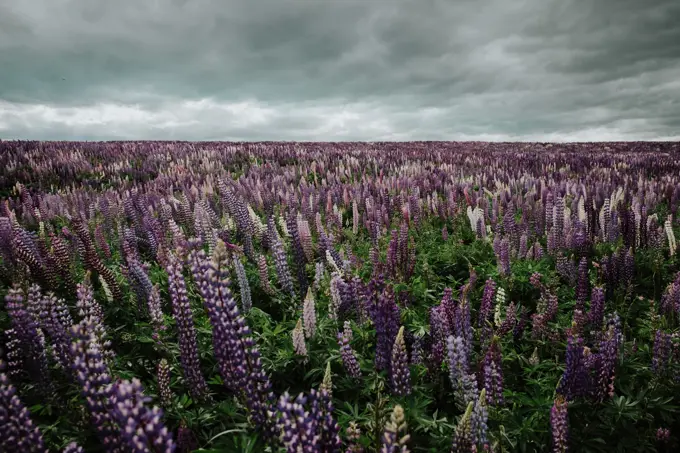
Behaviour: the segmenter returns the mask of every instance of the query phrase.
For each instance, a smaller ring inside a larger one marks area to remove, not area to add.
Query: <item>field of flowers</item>
[[[669,143],[533,144],[415,142],[411,143],[0,142],[0,452],[366,452],[531,452],[680,451],[680,253],[675,238],[680,232],[680,145]]]

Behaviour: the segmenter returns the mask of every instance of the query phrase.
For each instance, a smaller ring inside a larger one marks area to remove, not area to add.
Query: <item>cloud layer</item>
[[[309,140],[633,140],[680,139],[680,3],[676,1],[599,0],[591,3],[573,0],[473,1],[417,0],[413,1],[219,0],[96,1],[86,0],[0,0],[0,138],[70,139]]]

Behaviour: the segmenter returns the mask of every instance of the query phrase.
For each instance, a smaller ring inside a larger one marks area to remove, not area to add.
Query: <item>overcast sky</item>
[[[0,0],[0,138],[62,139],[315,140],[516,140],[571,141],[680,139],[680,0],[413,0]]]

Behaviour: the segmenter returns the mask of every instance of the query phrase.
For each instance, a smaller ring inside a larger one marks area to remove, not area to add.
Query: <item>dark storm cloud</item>
[[[594,2],[545,0],[511,1],[358,1],[271,0],[185,1],[0,0],[0,137],[90,139],[141,138],[230,139],[508,139],[585,140],[677,138],[680,134],[680,1],[601,0]]]

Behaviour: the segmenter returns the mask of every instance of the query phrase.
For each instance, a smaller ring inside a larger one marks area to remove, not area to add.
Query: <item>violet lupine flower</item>
[[[108,452],[115,453],[122,453],[126,451],[117,425],[111,414],[114,402],[114,392],[111,376],[103,356],[102,350],[95,335],[95,326],[90,318],[86,318],[72,328],[73,341],[71,351],[73,358],[73,367],[75,378],[79,384],[94,426],[100,441]]]
[[[408,362],[408,355],[404,338],[404,327],[402,326],[397,334],[392,351],[391,362],[391,374],[390,372],[392,391],[395,395],[402,396],[410,394],[411,389],[409,363]]]
[[[260,284],[262,289],[265,293],[270,295],[275,294],[273,290],[270,283],[269,274],[266,257],[260,254],[257,259],[258,271],[260,279]]]
[[[325,267],[323,263],[324,262],[317,262],[315,266],[315,270],[314,287],[317,291],[320,289],[321,283],[324,277],[325,273]]]
[[[513,329],[516,325],[518,321],[517,318],[516,307],[514,302],[511,302],[507,307],[505,317],[496,331],[495,336],[502,337]]]
[[[305,267],[307,263],[307,259],[302,244],[297,224],[296,217],[291,215],[286,218],[286,225],[291,239],[291,243],[298,283],[299,285],[301,294],[306,294],[308,285],[308,281]]]
[[[452,331],[449,325],[442,306],[432,307],[430,314],[430,334],[432,339],[432,343],[430,353],[430,359],[434,367],[440,368],[445,356],[446,344],[446,340]]]
[[[494,298],[496,290],[496,283],[492,279],[488,279],[485,284],[482,299],[479,310],[478,327],[483,328],[486,324],[486,322],[489,318],[494,308]]]
[[[142,386],[138,379],[134,379],[130,382],[126,380],[113,385],[113,406],[110,412],[113,419],[117,422],[123,439],[129,451],[136,453],[173,453],[176,447],[171,434],[161,421],[164,412],[158,407],[150,408],[147,404],[151,399],[143,394]]]
[[[503,238],[500,243],[499,258],[499,266],[500,274],[504,276],[508,276],[511,272],[510,261],[510,246],[508,238]]]
[[[423,364],[424,360],[424,338],[420,336],[415,336],[412,344],[410,360],[410,364],[414,365],[418,365]]]
[[[476,446],[473,442],[472,429],[471,423],[473,408],[475,403],[472,401],[467,404],[466,410],[456,426],[452,442],[451,453],[466,453],[476,451]]]
[[[222,240],[218,240],[212,259],[208,260],[203,250],[191,252],[192,271],[204,301],[213,330],[213,348],[223,382],[242,394],[254,424],[268,437],[272,435],[270,420],[267,414],[273,403],[273,396],[269,379],[262,366],[259,351],[251,335],[251,331],[240,312],[229,288],[228,272],[224,269],[227,257],[226,246]]]
[[[655,373],[660,374],[664,373],[668,368],[671,355],[672,338],[671,334],[666,333],[658,329],[655,334],[654,346],[653,347],[652,369]]]
[[[584,397],[590,395],[592,390],[592,385],[591,378],[585,364],[583,338],[571,336],[568,339],[566,358],[566,367],[562,377],[557,388],[557,393],[561,395],[568,401],[570,401],[577,397]]]
[[[73,228],[76,233],[82,247],[82,253],[83,259],[88,268],[98,273],[106,282],[112,293],[115,300],[122,300],[122,291],[113,272],[103,264],[96,251],[87,227],[80,219],[74,219],[72,223]]]
[[[286,253],[282,243],[276,232],[276,228],[273,217],[271,217],[268,222],[269,240],[273,253],[276,271],[280,285],[283,291],[290,294],[293,297],[295,297],[295,293],[289,268]]]
[[[614,393],[614,384],[616,363],[623,340],[620,317],[615,312],[607,321],[607,328],[603,338],[599,344],[599,351],[596,358],[595,381],[596,386],[595,393],[595,397],[602,402],[606,397],[613,397]]]
[[[492,343],[484,357],[482,381],[486,392],[486,399],[488,404],[496,406],[502,405],[504,400],[503,395],[503,384],[502,361],[501,351],[496,338]]]
[[[311,338],[315,335],[316,331],[316,320],[317,322],[315,302],[311,287],[309,287],[303,303],[303,318],[305,334],[306,338]]]
[[[344,327],[343,332],[338,333],[338,342],[340,347],[341,355],[344,367],[347,372],[352,378],[357,379],[361,378],[361,372],[360,367],[354,352],[350,345],[350,343],[352,336],[352,332],[351,327],[348,321],[346,321]]]
[[[0,360],[0,450],[9,453],[47,453],[39,428],[33,424],[28,410],[23,404],[17,395],[16,389],[10,382],[8,377],[4,372],[4,364]]]
[[[377,295],[371,302],[369,309],[369,314],[376,330],[376,346],[375,365],[377,370],[387,369],[389,365],[391,350],[400,325],[400,311],[395,301],[391,287],[387,287],[384,292]]]
[[[191,429],[187,427],[184,421],[182,421],[178,429],[176,445],[177,445],[176,453],[190,453],[197,449],[198,449],[198,443]]]
[[[246,313],[251,310],[252,305],[252,301],[250,287],[246,274],[245,269],[241,261],[237,255],[233,255],[233,261],[236,272],[238,282],[241,296],[241,305],[244,312]]]
[[[655,434],[656,439],[658,443],[664,444],[668,443],[670,439],[670,431],[668,428],[664,428],[660,427],[661,428],[658,428]]]
[[[339,309],[342,304],[341,288],[344,284],[342,278],[339,273],[333,272],[330,282],[330,297],[328,309],[328,315],[330,319],[334,320],[338,320],[338,313]]]
[[[14,329],[7,329],[5,332],[5,347],[6,345],[5,355],[7,362],[7,372],[10,378],[14,379],[19,378],[24,371],[24,363],[22,349],[22,345],[20,339],[18,338]]]
[[[603,289],[599,287],[592,289],[591,301],[589,315],[589,321],[592,328],[596,331],[600,331],[602,327],[603,319],[604,321],[605,299],[605,294]]]
[[[72,359],[70,353],[70,332],[73,322],[68,308],[62,299],[58,299],[52,293],[42,297],[40,303],[40,324],[52,341],[52,351],[56,360],[63,369],[69,369]]]
[[[173,315],[177,325],[180,360],[190,393],[193,398],[200,399],[206,395],[207,385],[201,371],[198,351],[198,347],[191,307],[187,294],[185,279],[182,273],[182,267],[176,255],[170,254],[167,269],[169,284],[168,288],[172,305]]]
[[[462,337],[466,356],[466,360],[468,360],[472,352],[472,343],[474,332],[471,325],[470,308],[469,301],[461,293],[461,300],[456,308],[453,329],[454,335]]]
[[[302,323],[302,319],[298,319],[297,323],[295,327],[292,332],[292,337],[295,353],[300,356],[307,357],[307,351]]]
[[[161,405],[167,408],[171,405],[172,401],[172,391],[170,387],[170,367],[166,359],[161,359],[158,364],[157,369],[157,374],[158,392],[160,399]]]
[[[406,426],[403,408],[399,405],[396,405],[393,410],[390,420],[386,424],[382,439],[382,445],[379,453],[409,453],[407,446],[411,436],[406,433]]]
[[[85,453],[85,450],[81,447],[75,442],[70,442],[62,451],[62,453]]]
[[[286,451],[290,453],[305,452],[315,452],[319,451],[331,453],[338,453],[340,447],[339,428],[333,419],[330,413],[332,409],[325,392],[318,393],[313,389],[309,395],[299,394],[293,401],[287,392],[281,396],[277,405],[277,431],[281,433],[281,441]]]
[[[471,425],[472,443],[477,446],[483,451],[489,451],[489,446],[487,434],[488,428],[488,414],[486,390],[482,388],[478,399],[475,403],[471,416],[470,425]]]
[[[477,399],[477,381],[473,374],[469,374],[469,369],[468,358],[463,338],[459,336],[450,335],[447,340],[449,375],[452,385],[455,391],[457,403],[464,408],[468,403],[473,402]]]
[[[552,431],[553,445],[553,452],[558,453],[566,453],[568,450],[568,403],[562,396],[558,396],[555,400],[551,412],[551,416],[550,418]]]
[[[36,320],[29,312],[26,307],[22,293],[16,288],[10,288],[5,298],[7,312],[10,318],[14,337],[18,340],[24,364],[27,366],[29,373],[36,381],[44,385],[48,385],[49,381],[49,376],[48,361],[45,342],[45,337]]]

